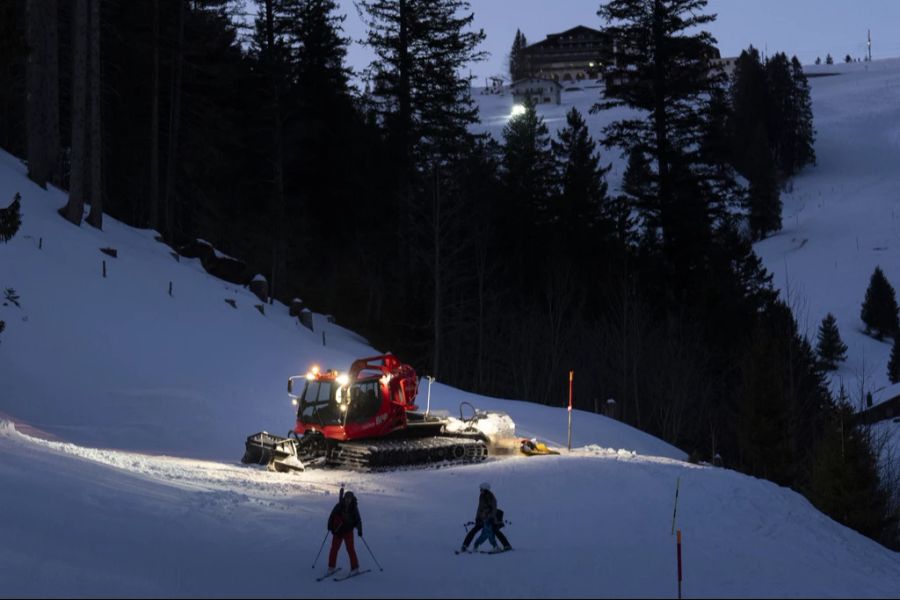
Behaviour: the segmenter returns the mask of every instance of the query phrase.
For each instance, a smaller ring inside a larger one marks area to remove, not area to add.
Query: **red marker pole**
[[[682,539],[681,530],[677,530],[677,554],[678,576],[678,598],[681,599],[682,597],[682,558],[681,541]]]
[[[569,375],[569,391],[568,414],[568,450],[571,451],[572,443],[572,411],[573,389],[573,377],[574,371],[570,370]]]

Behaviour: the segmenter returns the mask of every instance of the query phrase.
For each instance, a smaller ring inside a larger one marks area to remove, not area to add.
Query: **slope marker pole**
[[[675,501],[673,513],[672,534],[676,533],[675,532],[675,525],[678,501],[680,484],[680,477],[677,478],[676,488]]]
[[[677,532],[677,544],[678,586],[678,596],[679,600],[682,598],[682,533],[680,529]]]
[[[568,409],[568,444],[567,442],[568,451],[571,451],[572,447],[572,418],[573,386],[573,377],[574,371],[570,370],[569,375],[569,386]]]

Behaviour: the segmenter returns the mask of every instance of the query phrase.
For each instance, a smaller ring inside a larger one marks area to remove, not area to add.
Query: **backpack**
[[[498,508],[496,511],[495,529],[499,530],[505,525],[504,520],[504,511]]]

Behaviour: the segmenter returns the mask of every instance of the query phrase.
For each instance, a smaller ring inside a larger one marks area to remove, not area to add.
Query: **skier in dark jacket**
[[[335,572],[338,552],[342,543],[345,543],[350,560],[351,574],[355,574],[358,570],[359,566],[358,558],[354,548],[354,541],[353,530],[357,529],[359,536],[362,537],[362,523],[355,496],[352,492],[345,492],[341,486],[338,502],[333,509],[329,517],[327,526],[329,531],[334,535],[329,556],[328,570],[326,576]]]
[[[490,523],[493,533],[503,546],[503,550],[512,550],[511,546],[507,538],[500,530],[503,525],[502,519],[498,518],[497,502],[495,497],[491,491],[489,483],[481,483],[480,490],[479,502],[475,518],[475,525],[467,534],[459,551],[465,552],[477,533],[483,529],[486,523]]]

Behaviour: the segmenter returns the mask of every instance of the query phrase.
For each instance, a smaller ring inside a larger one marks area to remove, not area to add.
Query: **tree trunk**
[[[88,161],[86,138],[88,60],[88,27],[87,0],[75,0],[73,8],[73,33],[72,40],[73,62],[72,89],[72,136],[70,157],[69,198],[67,205],[60,210],[61,215],[74,224],[80,225],[83,215],[86,182],[85,178]]]
[[[440,182],[438,169],[435,164],[434,173],[434,187],[432,225],[433,243],[433,313],[432,318],[433,326],[432,371],[431,375],[437,379],[439,375],[442,339],[441,335],[443,306],[442,302],[443,289],[442,275],[441,236],[441,213]]]
[[[163,233],[165,241],[171,245],[175,243],[174,228],[174,216],[175,186],[180,115],[183,61],[183,52],[185,9],[186,2],[179,2],[178,21],[178,31],[174,72],[171,93],[169,131],[166,176],[166,185],[164,215],[164,229]]]
[[[274,282],[286,276],[286,210],[284,190],[284,167],[280,87],[280,68],[275,59],[275,32],[273,0],[266,0],[265,6],[266,14],[266,41],[268,48],[268,75],[270,80],[272,99],[272,129],[273,193],[274,235],[276,244],[271,283],[270,296],[275,297]]]
[[[48,182],[60,184],[59,155],[60,136],[59,130],[58,20],[56,0],[28,0],[26,7],[28,56],[26,74],[27,96],[26,109],[27,137],[26,148],[29,178],[45,189]]]
[[[91,209],[86,221],[98,229],[102,229],[103,209],[102,149],[102,118],[101,114],[102,88],[100,45],[101,18],[100,13],[100,0],[90,0],[89,30],[90,34],[90,68],[89,72],[90,84],[89,102],[90,106],[90,170],[91,176],[90,193]]]
[[[153,63],[151,105],[151,137],[149,182],[150,186],[149,209],[149,229],[156,230],[159,226],[159,49],[160,26],[159,19],[159,0],[153,0]]]

